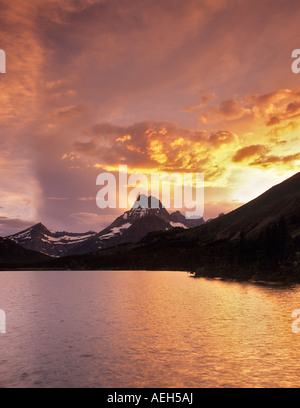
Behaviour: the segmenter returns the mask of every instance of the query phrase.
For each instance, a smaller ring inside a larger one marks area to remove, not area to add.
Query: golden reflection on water
[[[291,312],[300,307],[300,286],[284,287],[201,279],[195,279],[182,272],[69,272],[0,274],[0,307],[7,310],[8,335],[0,337],[0,386],[26,386],[177,387],[300,387],[300,370],[297,364],[300,357],[300,335],[293,334],[291,328]],[[20,373],[27,374],[20,378]]]

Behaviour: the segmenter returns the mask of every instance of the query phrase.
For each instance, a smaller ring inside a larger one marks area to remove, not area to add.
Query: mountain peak
[[[196,226],[190,220],[186,220],[184,216],[178,211],[171,216],[157,197],[140,194],[137,198],[132,208],[119,217],[110,225],[98,233],[91,231],[84,233],[55,232],[47,229],[41,222],[8,238],[16,242],[27,249],[34,250],[51,256],[58,257],[92,252],[129,242],[137,242],[150,232],[164,231],[175,228],[188,228]]]
[[[129,211],[125,212],[121,218],[127,222],[133,222],[138,219],[144,217],[151,215],[155,215],[159,217],[164,220],[169,220],[169,214],[159,199],[158,199],[153,196],[148,196],[141,193],[137,198],[133,206]]]
[[[132,208],[136,208],[155,209],[160,209],[164,208],[164,207],[160,200],[153,196],[148,196],[144,194],[140,194],[137,198]]]
[[[64,232],[56,232],[48,230],[42,223],[39,223],[25,230],[10,236],[7,238],[17,243],[27,249],[37,251],[44,254],[55,257],[69,254],[72,251],[76,252],[76,247],[86,240],[87,240],[97,233],[90,231],[86,233],[71,233],[63,231]]]
[[[47,231],[47,229],[44,224],[40,223],[38,223],[36,224],[29,229],[40,230]]]
[[[186,218],[181,212],[177,210],[177,211],[170,214],[170,218],[173,223],[173,226],[181,226],[180,224],[188,228],[193,228],[204,224],[205,222],[203,218],[198,219],[191,219],[193,218],[186,219]]]

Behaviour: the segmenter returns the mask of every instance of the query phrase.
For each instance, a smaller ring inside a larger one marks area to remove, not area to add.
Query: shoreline
[[[274,276],[268,278],[268,276],[263,277],[259,275],[256,279],[253,275],[251,278],[239,276],[230,276],[214,275],[208,276],[207,274],[203,274],[196,272],[186,270],[156,269],[143,269],[139,268],[133,269],[125,269],[119,268],[107,269],[109,268],[101,269],[81,269],[59,268],[56,269],[52,268],[6,268],[4,269],[0,269],[0,273],[3,272],[131,272],[138,271],[142,273],[145,272],[171,272],[169,273],[178,272],[185,273],[189,275],[189,277],[196,279],[205,279],[213,281],[219,281],[237,283],[249,283],[257,285],[265,286],[287,286],[300,284],[300,279],[291,276],[287,277],[280,276],[278,280],[273,278]]]

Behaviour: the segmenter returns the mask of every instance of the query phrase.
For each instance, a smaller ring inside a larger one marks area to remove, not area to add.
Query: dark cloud
[[[250,163],[248,163],[252,166],[267,168],[271,166],[278,165],[284,165],[286,169],[288,164],[293,169],[297,169],[298,166],[296,166],[295,161],[299,160],[300,158],[300,153],[284,156],[274,156],[276,155],[263,156],[257,159]]]
[[[282,119],[280,117],[272,116],[273,117],[269,118],[268,122],[265,124],[268,126],[272,126],[280,124],[280,123]]]
[[[236,100],[232,99],[228,99],[221,102],[219,110],[220,113],[227,117],[232,118],[237,118],[244,114],[244,110],[241,106]]]
[[[58,119],[69,120],[79,115],[87,110],[87,107],[82,105],[75,105],[73,106],[64,106],[59,108],[55,114],[55,117]]]
[[[232,160],[233,162],[238,163],[243,162],[243,161],[253,157],[254,156],[259,155],[259,156],[268,152],[269,150],[266,146],[262,145],[251,145],[253,146],[248,146],[238,150],[234,156]]]
[[[289,104],[288,105],[286,109],[287,114],[288,113],[292,113],[293,114],[299,112],[300,108],[300,101],[296,101],[298,102],[293,102]]]
[[[217,132],[214,132],[209,138],[210,143],[211,141],[212,147],[212,148],[216,148],[221,146],[223,145],[227,145],[232,143],[236,140],[234,135],[230,132],[226,131],[221,131]]]
[[[0,216],[0,234],[3,235],[8,235],[13,234],[17,231],[26,229],[31,226],[31,224],[19,218],[13,219],[11,219],[7,217]]]

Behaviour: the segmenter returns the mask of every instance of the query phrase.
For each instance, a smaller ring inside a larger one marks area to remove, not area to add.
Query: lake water
[[[229,387],[300,387],[300,334],[292,334],[292,310],[300,308],[300,286],[286,287],[268,286],[192,278],[186,273],[178,272],[108,271],[78,272],[26,272],[0,272],[0,308],[6,312],[7,324],[7,334],[0,334],[0,387]]]

